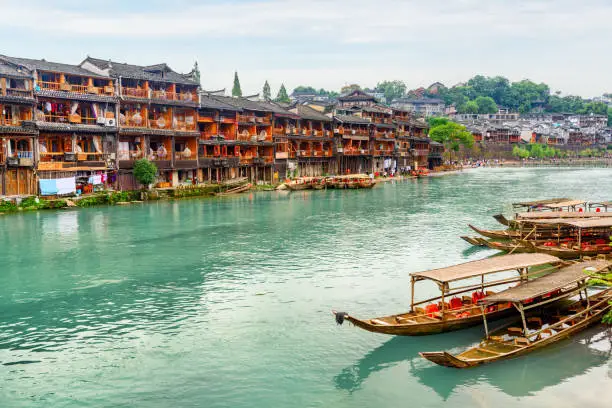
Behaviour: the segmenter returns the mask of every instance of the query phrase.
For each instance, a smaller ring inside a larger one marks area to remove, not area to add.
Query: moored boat
[[[501,302],[510,302],[520,315],[522,327],[514,321],[489,333],[486,314],[482,315],[486,336],[479,344],[457,355],[453,355],[445,351],[435,352],[420,352],[421,356],[439,365],[456,368],[467,368],[504,359],[516,357],[556,342],[599,322],[604,314],[611,309],[612,289],[608,289],[588,297],[586,287],[589,276],[586,272],[600,272],[611,269],[612,261],[589,261],[570,265],[554,273],[506,290],[479,301],[482,307]],[[551,306],[553,302],[572,296],[580,292],[581,299],[568,307],[561,309]],[[530,316],[526,311],[537,309],[541,309],[539,314]],[[583,291],[586,296],[582,298]]]
[[[308,189],[312,188],[310,182],[310,178],[300,177],[295,179],[294,179],[287,183],[285,183],[285,185],[289,190],[294,191],[299,191]]]
[[[481,229],[474,226],[470,224],[467,224],[470,228],[479,234],[488,238],[497,239],[512,239],[520,237],[520,232],[513,230],[493,230]]]
[[[414,336],[432,334],[462,329],[480,324],[483,312],[490,319],[502,318],[511,313],[510,305],[501,303],[483,309],[477,304],[478,300],[494,294],[490,289],[513,283],[524,282],[535,275],[553,271],[561,267],[561,262],[558,258],[542,254],[513,254],[469,262],[449,267],[411,274],[411,310],[404,313],[367,319],[359,319],[345,312],[331,312],[335,315],[337,323],[342,324],[345,319],[358,327],[368,331],[385,334]],[[433,281],[441,290],[441,295],[433,298],[415,302],[414,298],[415,284],[420,281]],[[496,280],[485,282],[485,276],[509,271],[518,271],[519,275],[512,278],[500,277]],[[472,279],[481,276],[481,284],[469,283],[463,286],[451,288],[451,284]],[[536,267],[544,268],[535,272]]]

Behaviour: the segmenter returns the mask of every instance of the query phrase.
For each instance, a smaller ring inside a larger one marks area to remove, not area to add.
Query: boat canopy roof
[[[551,199],[537,200],[533,201],[529,201],[513,203],[512,205],[516,207],[533,207],[535,206],[551,204],[563,202],[572,200],[569,198],[553,198]]]
[[[504,255],[460,264],[443,268],[420,272],[412,273],[411,276],[423,279],[430,279],[441,283],[445,283],[477,276],[493,273],[519,269],[534,266],[560,262],[560,259],[551,255],[539,253],[522,253],[516,254]]]
[[[542,205],[543,208],[556,209],[562,208],[565,207],[571,207],[579,205],[583,205],[587,202],[583,200],[566,200],[568,201],[564,201],[555,203],[546,204]]]
[[[612,212],[596,212],[592,211],[588,212],[581,212],[573,211],[571,212],[526,212],[518,213],[516,217],[517,221],[533,219],[542,219],[565,218],[591,218],[612,217]]]
[[[528,223],[535,225],[559,225],[572,227],[579,228],[595,228],[612,227],[612,218],[608,217],[603,218],[574,219],[564,219],[560,218],[552,219],[532,220]]]
[[[612,201],[599,201],[597,202],[589,202],[590,206],[601,207],[608,207],[612,206]]]
[[[518,286],[510,288],[496,294],[487,297],[481,300],[481,303],[488,304],[500,302],[513,302],[517,303],[561,289],[571,284],[588,278],[587,272],[598,272],[612,266],[612,262],[608,261],[598,260],[577,263],[563,268],[557,271],[532,280]]]

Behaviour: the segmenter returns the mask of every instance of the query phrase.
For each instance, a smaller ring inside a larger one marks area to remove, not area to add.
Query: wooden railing
[[[58,82],[50,82],[39,81],[37,82],[38,86],[42,89],[49,90],[60,90],[60,83]]]
[[[144,151],[142,150],[119,150],[118,152],[118,156],[119,160],[137,160],[141,159],[145,157]]]
[[[256,123],[256,119],[254,116],[244,115],[239,115],[241,114],[237,115],[237,120],[240,122],[251,123],[255,124]]]
[[[2,118],[4,117],[0,117],[0,126],[21,126],[22,122],[23,121],[17,118],[7,119]]]
[[[114,96],[114,87],[110,86],[99,87],[86,85],[72,84],[65,82],[64,83],[39,81],[37,83],[40,88],[46,90],[55,90],[78,93],[83,94],[100,94],[110,96]]]
[[[394,136],[393,132],[381,132],[375,131],[374,133],[374,137],[377,138],[394,138]]]
[[[45,122],[55,123],[76,124],[81,124],[96,125],[96,118],[86,117],[81,116],[77,115],[74,116],[70,115],[60,115],[44,114]]]
[[[148,91],[144,89],[140,88],[121,87],[121,92],[122,96],[129,97],[148,99]]]
[[[179,151],[175,152],[175,160],[195,160],[197,157],[197,152],[191,151],[189,153],[181,152],[177,152]]]
[[[369,155],[369,149],[358,149],[348,148],[344,148],[343,151],[344,155]]]

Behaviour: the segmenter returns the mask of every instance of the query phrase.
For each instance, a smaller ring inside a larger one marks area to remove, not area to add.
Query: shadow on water
[[[422,384],[430,388],[444,400],[448,399],[456,388],[470,386],[485,382],[510,396],[519,397],[530,395],[547,387],[553,386],[573,377],[586,373],[590,369],[606,365],[612,354],[612,329],[600,326],[588,330],[570,340],[564,340],[559,343],[526,356],[468,369],[455,369],[438,366],[425,360],[419,356],[418,351],[437,350],[462,349],[475,342],[480,338],[481,332],[475,328],[459,333],[430,336],[424,344],[423,338],[395,337],[368,353],[355,364],[342,370],[334,379],[336,387],[352,392],[360,389],[364,381],[373,373],[404,363],[409,364],[409,371]]]
[[[344,368],[341,373],[334,377],[334,381],[337,388],[344,389],[352,392],[358,390],[366,379],[372,374],[394,366],[402,362],[422,358],[417,354],[425,348],[446,349],[459,345],[467,346],[478,340],[482,335],[482,329],[472,328],[460,332],[448,333],[423,337],[395,336],[377,348],[369,352],[354,365]]]

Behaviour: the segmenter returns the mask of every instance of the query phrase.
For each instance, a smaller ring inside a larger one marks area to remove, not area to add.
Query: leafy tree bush
[[[134,176],[139,183],[147,187],[155,181],[157,172],[157,168],[155,164],[151,162],[146,159],[142,159],[135,162],[133,172]]]

